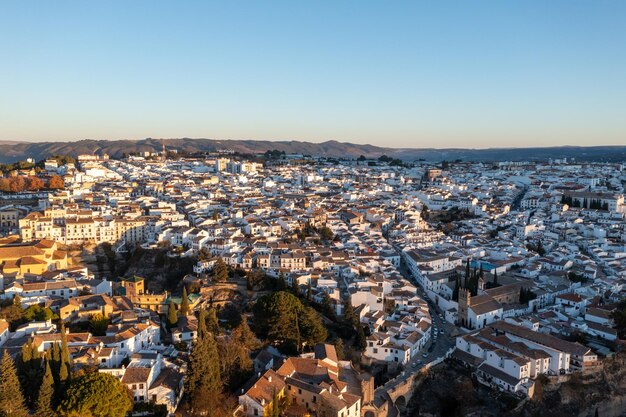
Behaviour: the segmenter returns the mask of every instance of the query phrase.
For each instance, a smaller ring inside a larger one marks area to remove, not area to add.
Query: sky
[[[370,1],[366,0],[292,1],[125,1],[16,1],[0,0],[0,140],[58,140],[198,137],[224,139],[302,140],[316,142],[331,140],[395,147],[465,147],[470,148],[569,145],[626,145],[626,2],[597,0],[453,1]]]

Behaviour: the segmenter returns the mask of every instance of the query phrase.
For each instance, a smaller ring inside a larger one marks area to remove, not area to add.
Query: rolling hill
[[[319,156],[357,158],[361,155],[376,158],[384,154],[407,161],[422,159],[429,161],[454,160],[475,161],[518,160],[546,160],[550,158],[574,158],[580,161],[626,161],[626,146],[608,146],[576,147],[572,146],[537,148],[440,149],[432,148],[394,148],[330,141],[319,143],[296,141],[219,140],[182,138],[178,139],[156,139],[149,138],[138,140],[117,140],[113,141],[88,139],[76,141],[60,142],[32,142],[0,141],[0,162],[5,163],[23,160],[30,157],[39,160],[55,155],[107,154],[114,158],[119,158],[128,153],[145,151],[156,152],[161,151],[163,143],[168,148],[192,153],[222,150],[228,150],[244,153],[260,153],[276,149],[289,154],[299,154]]]

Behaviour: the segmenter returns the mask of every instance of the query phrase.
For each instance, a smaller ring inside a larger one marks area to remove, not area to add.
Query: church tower
[[[469,290],[464,288],[459,289],[458,306],[458,324],[464,327],[469,327],[469,316],[468,311],[471,304],[471,294]]]

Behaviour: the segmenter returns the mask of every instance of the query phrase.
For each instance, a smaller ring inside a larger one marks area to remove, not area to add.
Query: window
[[[254,415],[257,416],[258,416],[258,410],[256,407],[254,410]]]
[[[137,385],[135,384],[133,384],[132,387],[133,390],[136,390],[137,389]]]

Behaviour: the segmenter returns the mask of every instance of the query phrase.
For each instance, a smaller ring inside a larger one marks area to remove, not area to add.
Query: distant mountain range
[[[189,152],[201,152],[227,150],[243,153],[262,153],[268,150],[278,150],[290,154],[299,154],[317,156],[358,158],[361,154],[369,158],[376,158],[382,155],[386,155],[406,161],[421,159],[428,161],[456,160],[471,161],[531,160],[533,161],[560,158],[574,158],[578,161],[626,161],[626,146],[597,146],[583,147],[571,146],[536,148],[504,148],[470,149],[453,148],[447,149],[425,148],[392,148],[331,141],[317,143],[298,141],[217,140],[211,139],[156,139],[148,138],[139,140],[84,140],[68,142],[34,142],[0,141],[0,163],[20,161],[29,158],[40,160],[54,155],[107,154],[114,158],[119,158],[132,152],[160,152],[164,143],[168,149]]]

